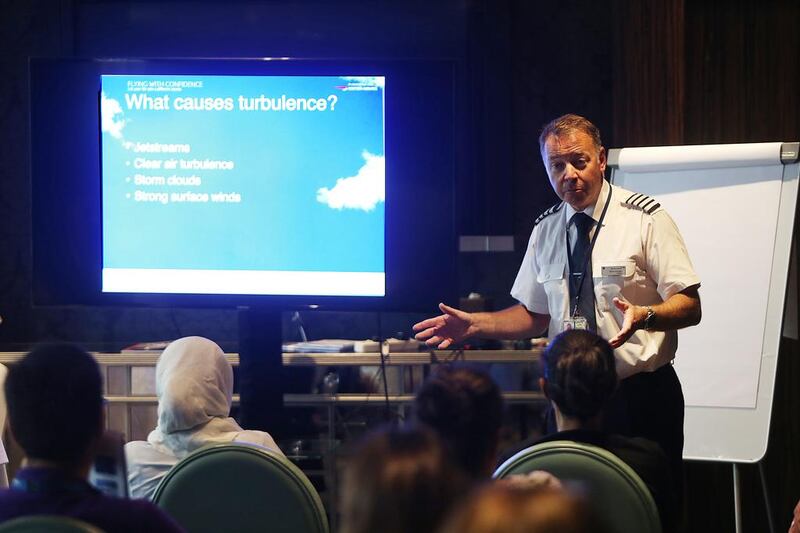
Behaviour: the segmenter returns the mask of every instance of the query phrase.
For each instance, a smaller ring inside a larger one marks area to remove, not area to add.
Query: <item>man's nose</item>
[[[578,169],[571,164],[567,163],[564,170],[564,179],[578,179],[579,175]]]

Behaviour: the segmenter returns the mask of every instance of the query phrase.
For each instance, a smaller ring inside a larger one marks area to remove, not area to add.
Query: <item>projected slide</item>
[[[380,296],[385,295],[385,249],[384,77],[342,76],[163,76],[103,75],[100,99],[102,140],[103,292]]]

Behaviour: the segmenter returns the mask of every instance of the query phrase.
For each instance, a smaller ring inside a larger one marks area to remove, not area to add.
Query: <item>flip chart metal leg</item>
[[[766,512],[768,520],[769,529],[770,533],[775,533],[775,530],[773,518],[771,505],[769,497],[764,468],[763,461],[758,462],[758,466],[761,482]]]
[[[741,500],[740,487],[739,466],[737,463],[733,463],[733,481],[734,499],[735,521],[735,533],[742,533],[741,520]]]
[[[739,465],[733,462],[733,481],[734,497],[735,519],[735,529],[736,533],[742,533],[741,517],[742,515],[741,505],[740,478]],[[775,533],[770,501],[766,481],[766,477],[764,471],[763,465],[760,461],[758,465],[764,500],[770,533]]]

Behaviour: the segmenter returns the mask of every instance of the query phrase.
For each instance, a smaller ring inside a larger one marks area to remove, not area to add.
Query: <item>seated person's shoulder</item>
[[[160,451],[146,441],[133,441],[126,444],[124,448],[127,466],[128,480],[128,489],[131,498],[152,498],[160,481],[179,460],[176,456]]]
[[[166,453],[157,449],[147,441],[132,441],[125,444],[124,449],[128,464],[134,463],[175,464],[177,460],[176,456],[172,454]]]
[[[613,434],[608,436],[606,448],[617,456],[634,469],[649,486],[653,483],[667,483],[671,477],[669,460],[660,445],[648,439],[639,437],[627,437]]]
[[[235,443],[242,444],[254,445],[282,455],[284,455],[270,434],[262,431],[252,430],[245,430],[238,434],[234,441]]]
[[[137,531],[160,532],[172,532],[183,531],[181,527],[166,513],[151,502],[142,500],[128,500],[101,496],[103,509],[107,516],[113,516],[119,524],[115,526],[112,524],[104,526],[110,531]],[[102,528],[103,524],[98,523]]]
[[[615,434],[611,434],[607,436],[608,448],[618,454],[623,453],[647,456],[665,463],[668,461],[666,454],[658,443],[642,437],[628,437]]]

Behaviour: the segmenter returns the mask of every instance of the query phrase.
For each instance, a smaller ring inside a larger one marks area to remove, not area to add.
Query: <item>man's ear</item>
[[[598,162],[602,173],[605,174],[606,169],[607,165],[607,158],[606,151],[604,147],[600,147],[598,154]]]
[[[550,398],[547,389],[547,382],[545,378],[541,376],[538,380],[539,387],[542,392],[547,399],[549,400]]]

